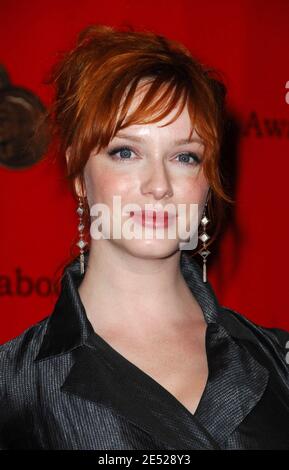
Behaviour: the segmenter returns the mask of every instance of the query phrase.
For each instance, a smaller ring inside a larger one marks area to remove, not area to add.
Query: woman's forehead
[[[134,124],[118,131],[114,137],[115,139],[121,138],[135,141],[141,143],[144,141],[154,138],[160,138],[163,136],[175,144],[187,144],[191,142],[197,142],[202,144],[203,142],[196,128],[192,126],[190,119],[184,116],[179,116],[179,118],[166,126],[163,126],[166,120],[164,119],[155,123],[139,124]]]
[[[155,122],[150,122],[138,124],[139,123],[133,123],[125,127],[125,122],[115,135],[115,137],[121,137],[126,138],[131,136],[136,137],[136,141],[146,137],[163,135],[166,136],[172,135],[173,136],[177,136],[181,144],[183,139],[183,143],[190,138],[198,139],[201,143],[203,142],[198,131],[198,126],[192,122],[191,116],[190,115],[186,104],[181,113],[173,120],[178,110],[177,106],[168,114],[163,118]]]

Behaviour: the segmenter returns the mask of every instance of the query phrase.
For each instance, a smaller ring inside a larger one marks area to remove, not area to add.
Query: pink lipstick
[[[141,224],[143,226],[155,228],[163,227],[167,228],[169,224],[173,223],[176,219],[176,214],[171,214],[166,211],[160,212],[161,211],[145,210],[140,211],[130,211],[130,217],[133,217],[134,221]]]

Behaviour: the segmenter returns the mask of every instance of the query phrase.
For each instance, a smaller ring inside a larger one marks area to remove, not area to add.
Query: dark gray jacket
[[[80,299],[77,288],[81,280],[76,260],[66,268],[62,279],[61,292],[51,315],[26,330],[22,334],[0,346],[0,449],[100,449],[104,450],[123,449],[159,450],[222,449],[289,449],[289,366],[285,358],[289,348],[289,333],[282,329],[262,327],[236,312],[219,304],[210,284],[203,284],[201,269],[196,261],[188,259],[187,252],[181,251],[181,267],[184,278],[201,307],[207,322],[206,345],[209,373],[207,384],[196,411],[193,415],[171,394],[151,377],[121,355],[93,330]]]

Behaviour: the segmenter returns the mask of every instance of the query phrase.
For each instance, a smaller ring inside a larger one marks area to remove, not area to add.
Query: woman
[[[226,90],[222,81],[191,56],[184,46],[149,32],[116,31],[112,28],[98,25],[84,29],[79,36],[77,46],[63,56],[53,70],[52,79],[56,93],[51,115],[55,135],[60,145],[58,154],[63,156],[67,165],[67,174],[78,202],[80,254],[64,269],[61,292],[52,314],[1,346],[1,373],[0,443],[2,449],[209,449],[289,449],[289,387],[288,366],[285,357],[289,334],[284,330],[257,325],[237,312],[220,305],[206,277],[207,248],[215,238],[220,225],[223,203],[232,201],[222,188],[219,159],[225,116],[224,99]],[[176,227],[182,220],[190,231],[169,237],[169,228]],[[132,210],[117,212],[114,205],[116,195],[123,206],[135,204]],[[167,218],[155,220],[147,204]],[[112,229],[114,223],[124,229],[119,238]],[[201,253],[204,272],[194,257]],[[99,207],[106,213],[99,225]],[[133,238],[128,235],[131,229],[142,236]],[[195,242],[198,235],[203,244],[200,248]],[[211,228],[210,239],[206,231],[208,223]]]

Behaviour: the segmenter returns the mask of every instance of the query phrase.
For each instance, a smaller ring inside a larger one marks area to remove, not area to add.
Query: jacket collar
[[[48,318],[47,322],[47,326],[43,340],[35,361],[39,361],[43,359],[70,351],[86,343],[90,335],[94,333],[93,328],[87,317],[86,313],[78,292],[78,288],[83,278],[79,271],[79,259],[77,258],[70,263],[66,268],[62,277],[60,294],[57,300],[52,313]],[[212,288],[209,282],[204,283],[202,279],[202,271],[196,260],[189,255],[186,251],[182,250],[180,258],[180,267],[188,286],[200,305],[207,323],[218,323],[220,314],[220,306]],[[85,252],[85,265],[87,266],[89,252]]]
[[[35,362],[72,350],[74,362],[61,387],[61,391],[104,406],[155,438],[166,449],[220,449],[230,435],[257,404],[265,391],[268,382],[269,372],[254,356],[254,354],[234,340],[232,336],[252,340],[254,335],[246,334],[247,328],[238,320],[239,329],[235,326],[235,315],[226,315],[226,309],[221,308],[209,283],[203,283],[201,267],[183,250],[180,259],[181,270],[188,285],[201,307],[208,325],[206,342],[209,370],[209,378],[196,413],[192,414],[167,391],[151,378],[123,357],[99,336],[94,331],[87,317],[77,289],[82,278],[78,270],[78,259],[69,265],[63,276],[61,292],[52,314],[48,319],[46,331]],[[231,359],[235,367],[230,366]],[[88,252],[84,261],[87,263]]]

